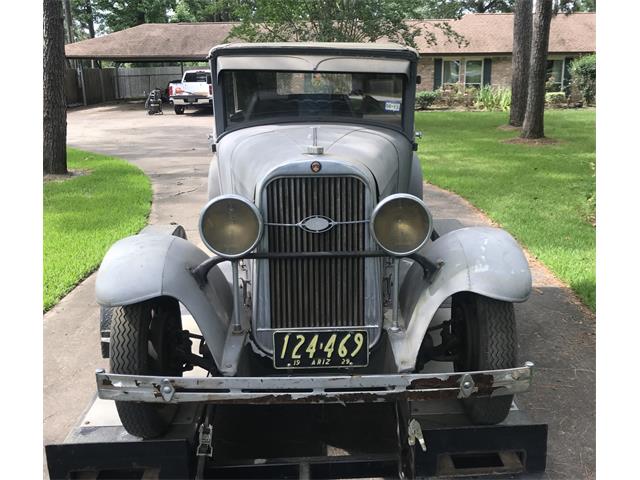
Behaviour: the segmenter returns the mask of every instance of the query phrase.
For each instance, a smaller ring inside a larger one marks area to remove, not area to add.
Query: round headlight
[[[200,216],[200,233],[203,241],[209,249],[220,256],[233,258],[242,256],[254,249],[260,238],[262,231],[262,218],[256,206],[241,196],[235,195],[224,195],[212,199],[203,209]]]
[[[386,198],[377,205],[372,214],[371,227],[373,235],[378,244],[388,253],[399,256],[409,255],[420,249],[430,237],[432,229],[432,217],[422,200],[412,195],[406,194],[395,194]]]

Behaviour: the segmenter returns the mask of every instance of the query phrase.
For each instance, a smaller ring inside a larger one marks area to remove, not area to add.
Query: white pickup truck
[[[184,72],[182,82],[169,84],[169,93],[170,103],[173,104],[175,113],[179,115],[183,114],[187,107],[212,107],[212,92],[211,74],[210,70],[191,70]]]

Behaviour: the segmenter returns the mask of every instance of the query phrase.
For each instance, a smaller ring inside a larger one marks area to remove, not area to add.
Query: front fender
[[[183,238],[166,234],[145,233],[125,238],[115,243],[107,253],[98,271],[95,290],[97,302],[106,307],[129,305],[161,296],[169,296],[176,299],[184,305],[194,318],[210,350],[218,368],[222,369],[222,358],[233,306],[232,295],[229,284],[220,270],[216,266],[208,273],[208,283],[202,288],[198,285],[189,270],[209,258],[204,252]]]
[[[491,298],[508,302],[524,302],[531,292],[531,275],[527,261],[522,250],[513,237],[502,229],[483,227],[470,227],[453,231],[426,245],[421,253],[432,262],[442,266],[431,279],[425,279],[422,268],[416,263],[411,266],[402,280],[399,298],[400,316],[406,328],[397,332],[389,331],[389,337],[399,371],[408,371],[414,369],[418,352],[427,329],[440,305],[449,297],[458,292],[471,292]]]

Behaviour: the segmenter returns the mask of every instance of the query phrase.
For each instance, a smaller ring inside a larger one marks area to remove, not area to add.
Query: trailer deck
[[[456,402],[420,402],[403,405],[391,403],[356,405],[227,405],[208,408],[202,405],[182,406],[170,431],[164,437],[144,441],[128,434],[120,424],[113,402],[95,399],[77,426],[73,428],[63,443],[45,446],[50,479],[96,478],[185,479],[242,478],[396,478],[402,476],[408,478],[513,475],[545,471],[547,424],[532,423],[514,404],[508,417],[502,424],[491,426],[470,426]],[[423,452],[417,441],[415,447],[408,447],[406,427],[409,419],[419,420],[427,450]],[[200,433],[201,425],[211,425],[210,445]]]

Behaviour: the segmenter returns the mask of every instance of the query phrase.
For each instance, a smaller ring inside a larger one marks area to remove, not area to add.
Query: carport
[[[178,74],[177,68],[168,72],[169,67],[155,67],[154,71],[143,72],[130,69],[125,74],[120,67],[124,63],[180,63],[179,75],[184,71],[184,62],[204,62],[209,51],[213,46],[223,43],[234,24],[230,23],[207,23],[144,24],[106,35],[65,45],[66,59],[76,61],[77,68],[68,68],[65,80],[65,92],[68,105],[81,104],[85,105],[132,97],[125,86],[137,81],[138,91],[147,80],[146,91],[159,86],[151,81],[152,76],[157,83],[166,83]],[[111,61],[115,63],[115,68],[87,68],[85,64],[87,60],[96,61]]]

